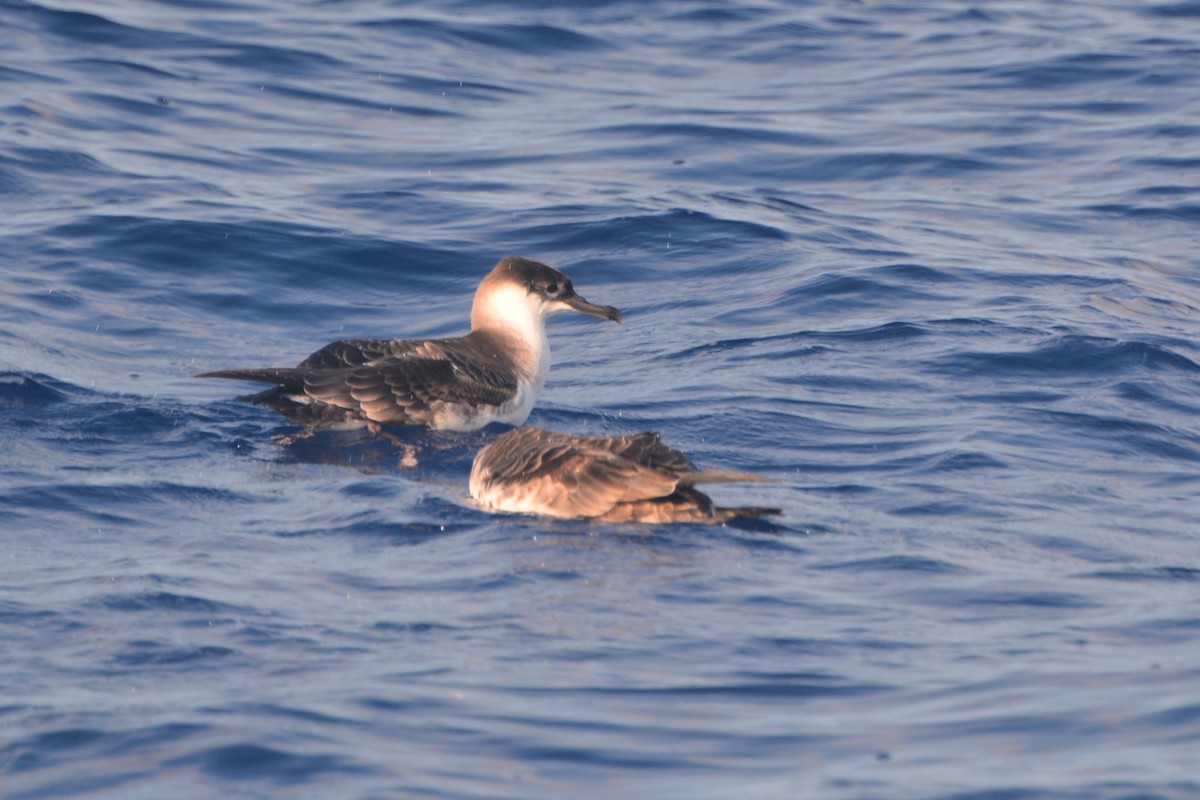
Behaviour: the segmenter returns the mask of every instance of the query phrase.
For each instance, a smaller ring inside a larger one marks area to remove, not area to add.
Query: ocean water
[[[220,0],[0,0],[0,796],[7,798],[807,798],[967,800],[1172,800],[1200,795],[1200,3],[612,0],[597,3]],[[504,254],[532,256],[565,269],[586,298],[624,310],[623,327],[579,317],[550,322],[555,364],[531,423],[581,433],[657,430],[701,465],[762,472],[776,483],[713,488],[718,502],[781,506],[781,519],[716,527],[603,525],[485,514],[469,505],[465,484],[473,452],[496,433],[409,433],[423,464],[404,470],[392,446],[351,431],[280,444],[294,429],[271,412],[236,401],[246,385],[191,378],[203,369],[292,364],[335,337],[459,334],[477,281]]]

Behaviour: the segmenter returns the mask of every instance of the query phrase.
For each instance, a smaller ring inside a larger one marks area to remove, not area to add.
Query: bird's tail
[[[748,507],[714,507],[714,516],[722,521],[735,518],[742,519],[755,519],[767,516],[781,516],[784,512],[779,508],[746,506]]]
[[[703,470],[685,474],[680,481],[680,485],[696,485],[700,484],[749,482],[756,483],[776,483],[774,479],[754,474],[730,470]]]
[[[737,482],[776,483],[774,479],[750,473],[730,470],[702,470],[685,475],[680,482],[680,486],[691,486],[702,483],[733,483]],[[748,506],[742,507],[721,507],[711,506],[712,516],[716,521],[724,521],[737,518],[744,519],[752,519],[768,516],[779,516],[783,514],[782,508]],[[707,496],[700,495],[709,503]],[[696,494],[700,494],[698,490],[693,490]]]
[[[248,368],[244,369],[229,369],[200,373],[192,376],[196,378],[218,378],[273,383],[280,385],[288,385],[302,383],[306,371],[298,368]]]

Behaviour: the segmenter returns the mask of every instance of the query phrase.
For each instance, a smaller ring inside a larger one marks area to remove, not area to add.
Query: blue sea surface
[[[1006,0],[976,4],[907,0],[611,0],[589,3],[483,0],[0,0],[0,797],[32,798],[834,798],[850,800],[1169,800],[1200,797],[1200,3]],[[418,469],[404,469],[392,444],[352,430],[286,443],[295,428],[268,410],[237,401],[249,385],[191,377],[218,367],[289,366],[334,338],[441,335],[463,333],[476,283],[505,254],[531,256],[568,271],[581,295],[625,312],[623,327],[570,314],[549,323],[555,364],[530,424],[582,434],[655,430],[702,466],[761,472],[775,483],[714,487],[718,503],[782,507],[780,519],[709,526],[610,525],[488,514],[470,505],[466,485],[473,453],[498,433],[404,432],[422,450]]]

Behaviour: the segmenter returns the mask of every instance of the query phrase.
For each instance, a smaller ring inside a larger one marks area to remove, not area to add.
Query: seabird
[[[470,332],[462,337],[437,339],[353,339],[329,343],[293,368],[228,369],[202,373],[195,377],[227,378],[276,384],[266,390],[239,399],[270,407],[310,431],[320,427],[368,427],[378,435],[383,426],[424,426],[437,429],[464,431],[481,428],[494,421],[518,426],[528,417],[546,380],[551,358],[544,322],[550,315],[569,310],[620,323],[623,318],[617,308],[590,303],[575,292],[569,277],[560,271],[531,259],[510,256],[501,259],[480,284],[473,299]]]
[[[718,508],[695,484],[770,480],[747,473],[722,470],[700,470],[682,453],[662,443],[657,432],[647,432],[623,436],[579,436],[523,426],[505,433],[480,451],[475,458],[468,486],[473,500],[487,510],[544,515],[565,518],[588,518],[611,522],[723,522],[733,518],[750,518],[781,514],[781,509],[757,507]]]

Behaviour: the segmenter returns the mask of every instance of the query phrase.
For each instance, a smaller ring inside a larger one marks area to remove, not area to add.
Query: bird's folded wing
[[[522,507],[560,516],[591,517],[604,514],[617,504],[667,495],[674,491],[678,478],[668,472],[649,468],[613,452],[609,447],[617,437],[566,437],[530,428],[523,428],[509,433],[486,448],[476,469],[480,476],[499,493],[505,494]]]
[[[646,431],[637,434],[605,437],[596,437],[591,440],[592,446],[600,448],[621,456],[648,468],[679,473],[695,471],[695,464],[681,452],[663,443],[658,432]]]
[[[383,358],[368,365],[352,368],[308,370],[304,377],[304,393],[315,400],[357,412],[368,420],[382,424],[424,423],[448,403],[474,407],[500,405],[513,399],[518,388],[515,380],[496,375],[492,381],[465,374],[449,361],[431,358]]]
[[[350,339],[333,342],[321,348],[302,361],[298,366],[307,369],[331,369],[360,366],[389,357],[401,357],[412,351],[421,342],[412,340],[380,339]]]

